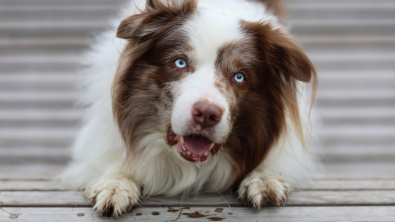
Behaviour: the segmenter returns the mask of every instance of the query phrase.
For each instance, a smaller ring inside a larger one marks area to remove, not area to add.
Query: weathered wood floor
[[[144,201],[143,206],[122,217],[120,221],[326,221],[395,221],[395,9],[395,0],[289,0],[290,12],[290,24],[294,33],[318,68],[320,79],[320,86],[316,108],[317,113],[322,119],[320,154],[326,169],[325,175],[317,176],[311,184],[303,186],[291,196],[288,204],[281,208],[270,206],[257,213],[245,207],[230,194],[208,196],[167,198],[155,197]],[[70,146],[77,131],[81,113],[73,104],[78,95],[72,86],[82,78],[75,73],[81,52],[86,50],[94,34],[106,28],[106,20],[116,13],[121,0],[0,0],[0,221],[104,221],[112,218],[98,218],[96,213],[91,213],[90,203],[78,193],[51,179],[62,170],[70,157]]]

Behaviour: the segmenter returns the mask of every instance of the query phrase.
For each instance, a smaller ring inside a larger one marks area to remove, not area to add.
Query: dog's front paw
[[[120,179],[114,179],[102,180],[92,187],[88,192],[88,199],[92,199],[93,210],[96,210],[99,214],[99,216],[114,216],[112,217],[117,218],[121,215],[131,210],[133,206],[139,205],[140,193],[140,187],[134,181],[127,179],[124,178]]]
[[[239,190],[239,197],[244,203],[249,205],[258,210],[263,206],[267,205],[267,203],[275,203],[278,207],[282,202],[286,202],[288,198],[288,193],[292,192],[291,186],[287,181],[282,178],[278,176],[272,175],[261,175],[252,173],[253,174],[244,179],[240,185]]]

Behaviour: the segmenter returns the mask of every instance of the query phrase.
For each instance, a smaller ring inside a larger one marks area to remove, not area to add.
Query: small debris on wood
[[[193,213],[183,213],[183,215],[186,215],[190,218],[197,218],[206,217],[206,216],[201,214],[197,211]]]
[[[171,207],[169,207],[168,212],[178,212],[179,210],[180,209],[175,209]]]
[[[19,215],[17,214],[10,214],[10,218],[13,219],[15,219],[19,217]]]
[[[223,208],[218,208],[214,211],[219,213],[223,212]]]
[[[222,220],[226,218],[215,217],[211,217],[207,219],[209,219],[209,221],[224,221]]]

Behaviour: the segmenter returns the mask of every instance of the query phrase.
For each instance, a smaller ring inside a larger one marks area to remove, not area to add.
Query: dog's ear
[[[269,41],[271,45],[271,54],[272,58],[269,58],[272,63],[274,63],[277,70],[279,72],[286,76],[291,76],[300,81],[305,82],[310,82],[313,76],[316,72],[314,67],[312,63],[302,50],[290,37],[278,30],[272,30],[272,34],[268,36]]]
[[[135,40],[140,42],[144,42],[163,32],[167,30],[171,27],[175,27],[188,17],[191,13],[195,11],[197,4],[196,0],[178,0],[174,1],[152,0],[147,0],[146,7],[144,11],[139,14],[133,15],[129,17],[122,21],[118,28],[117,33],[117,37],[122,39]]]
[[[270,23],[252,22],[244,22],[243,27],[253,34],[257,40],[259,49],[263,54],[265,58],[261,58],[266,62],[280,75],[286,78],[292,77],[303,82],[309,82],[316,73],[314,66],[302,50],[289,35],[280,29],[275,29]]]
[[[302,123],[299,112],[298,103],[298,94],[299,92],[298,81],[305,82],[311,82],[311,109],[313,104],[318,83],[317,76],[314,66],[298,45],[292,39],[287,33],[279,28],[274,28],[270,23],[256,22],[243,22],[242,27],[255,38],[255,43],[260,54],[262,63],[267,69],[267,71],[273,72],[271,85],[275,85],[276,95],[282,100],[277,104],[283,104],[279,106],[285,107],[291,116],[296,133],[303,146],[306,147],[304,131],[302,127]],[[268,73],[262,73],[265,75]]]

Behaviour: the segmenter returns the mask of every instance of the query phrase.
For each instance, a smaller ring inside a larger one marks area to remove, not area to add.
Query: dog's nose
[[[200,125],[204,128],[212,127],[219,123],[221,119],[222,115],[222,111],[218,106],[210,104],[203,102],[198,102],[193,105],[192,111],[192,115],[195,122],[196,123]]]

